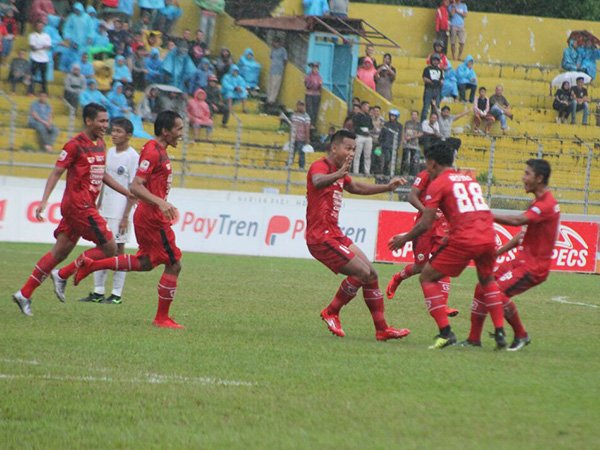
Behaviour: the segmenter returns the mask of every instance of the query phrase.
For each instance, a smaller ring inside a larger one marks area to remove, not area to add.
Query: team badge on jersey
[[[144,160],[140,163],[139,170],[143,172],[147,171],[150,165],[150,163],[148,160]]]
[[[67,158],[68,154],[65,150],[62,150],[59,155],[58,160],[59,161],[63,161]]]

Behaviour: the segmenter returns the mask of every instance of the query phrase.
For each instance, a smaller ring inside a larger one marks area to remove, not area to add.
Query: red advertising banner
[[[596,272],[596,255],[598,251],[599,233],[599,223],[563,221],[560,226],[553,255],[552,270],[557,271],[588,272]],[[375,260],[379,262],[386,262],[409,263],[414,261],[411,242],[407,244],[403,249],[392,252],[387,247],[387,243],[392,236],[408,232],[414,224],[416,213],[381,210],[379,214],[378,228],[375,255]],[[496,236],[498,247],[509,241],[521,229],[517,227],[512,227],[495,224]],[[499,263],[514,259],[517,250],[513,250],[497,258]]]

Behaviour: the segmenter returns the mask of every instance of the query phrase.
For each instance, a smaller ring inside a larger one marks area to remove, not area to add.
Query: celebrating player
[[[392,250],[400,249],[408,242],[425,233],[434,223],[437,209],[441,209],[449,224],[448,241],[430,258],[421,272],[420,280],[428,311],[438,325],[439,333],[430,349],[441,349],[456,343],[456,337],[452,331],[448,320],[443,290],[438,281],[446,276],[458,277],[471,260],[475,261],[478,278],[484,294],[483,298],[494,323],[497,348],[501,349],[506,347],[505,333],[503,327],[503,312],[499,289],[493,274],[494,265],[496,258],[495,237],[492,214],[482,195],[480,185],[468,175],[462,174],[452,169],[454,150],[443,141],[429,148],[426,158],[427,169],[432,179],[426,194],[422,218],[408,233],[391,237],[388,247]]]
[[[111,121],[111,138],[114,146],[108,149],[106,156],[106,172],[112,176],[118,183],[125,187],[129,187],[136,173],[139,159],[139,154],[128,144],[133,132],[133,125],[127,118],[119,117]],[[129,241],[130,214],[136,200],[126,198],[110,188],[104,187],[100,199],[100,213],[106,220],[110,229],[115,231],[115,241],[117,245],[117,255],[124,255],[125,243]],[[113,278],[113,288],[110,296],[105,299],[105,284],[107,276],[107,271],[99,271],[94,273],[94,289],[87,297],[80,299],[82,301],[112,304],[122,304],[122,293],[125,282],[126,272],[120,271],[115,272]]]
[[[183,120],[177,112],[167,110],[159,113],[154,124],[155,139],[148,141],[141,150],[139,167],[130,189],[140,201],[134,214],[134,228],[139,248],[137,255],[127,254],[95,261],[89,258],[83,257],[75,275],[75,285],[92,272],[100,270],[127,271],[149,271],[161,264],[165,265],[164,272],[158,283],[158,309],[152,325],[164,328],[185,328],[169,317],[169,310],[176,293],[177,281],[181,268],[181,252],[175,242],[175,235],[171,227],[171,222],[176,219],[177,209],[166,200],[172,183],[172,169],[167,150],[168,146],[176,147],[183,134]]]
[[[560,219],[560,208],[548,187],[551,170],[550,164],[542,159],[531,159],[526,162],[525,172],[522,179],[525,191],[534,195],[535,199],[524,213],[517,215],[506,215],[494,214],[494,220],[499,224],[527,227],[521,244],[515,258],[502,264],[494,274],[502,294],[501,298],[504,310],[504,316],[514,330],[514,339],[508,350],[517,352],[532,342],[521,321],[515,304],[511,298],[545,281],[548,276]],[[483,290],[479,284],[476,289],[472,306],[470,337],[460,345],[479,347],[481,334],[487,313],[486,305],[482,300]],[[501,252],[506,252],[518,245],[519,241],[518,236],[502,248]]]
[[[443,242],[447,235],[448,224],[442,213],[438,212],[434,224],[427,232],[412,241],[415,264],[410,264],[394,275],[388,284],[386,291],[386,295],[388,299],[392,299],[400,283],[412,276],[420,273],[431,254],[435,253]],[[421,219],[424,208],[423,202],[425,198],[427,188],[432,181],[427,170],[423,170],[416,177],[408,197],[408,202],[418,210],[415,222],[417,222]],[[450,288],[450,277],[443,277],[439,282],[442,287],[442,291],[447,305]],[[458,310],[446,306],[446,313],[452,317],[458,315]]]
[[[307,175],[307,227],[306,238],[308,249],[313,256],[336,274],[341,273],[348,276],[342,282],[333,300],[320,314],[333,334],[341,337],[345,336],[339,318],[340,309],[353,299],[362,286],[365,302],[371,313],[376,331],[376,339],[381,341],[403,338],[409,334],[411,330],[390,328],[385,320],[383,296],[379,288],[377,273],[365,254],[340,230],[338,222],[342,201],[343,190],[360,195],[369,195],[391,191],[406,182],[403,178],[395,178],[385,185],[372,185],[354,181],[348,174],[355,150],[355,134],[346,130],[340,130],[332,136],[330,149],[327,157],[322,158],[312,164]]]
[[[22,288],[11,297],[25,315],[32,316],[31,299],[36,288],[51,274],[55,287],[55,292],[60,301],[65,301],[64,291],[66,280],[75,270],[75,262],[59,270],[53,269],[69,255],[81,237],[87,240],[94,242],[97,246],[84,252],[85,257],[96,259],[115,255],[117,248],[114,238],[104,219],[97,211],[96,202],[103,182],[116,191],[125,196],[131,196],[130,192],[114,180],[109,174],[105,173],[105,146],[103,138],[109,123],[107,110],[102,106],[91,102],[83,108],[84,130],[66,143],[47,181],[42,199],[35,211],[37,221],[44,221],[43,214],[50,196],[62,174],[67,171],[66,186],[61,203],[62,218],[54,234],[56,242],[50,251],[38,261],[32,273]]]

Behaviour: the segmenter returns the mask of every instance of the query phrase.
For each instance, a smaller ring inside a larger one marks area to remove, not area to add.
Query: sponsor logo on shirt
[[[60,154],[59,153],[58,161],[63,161],[67,158],[68,154],[65,150],[62,150]]]
[[[148,160],[144,160],[140,163],[139,170],[143,172],[147,171],[150,165],[150,163]]]

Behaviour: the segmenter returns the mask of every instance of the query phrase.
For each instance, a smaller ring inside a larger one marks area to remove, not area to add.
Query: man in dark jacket
[[[389,121],[385,123],[380,135],[379,140],[381,151],[381,155],[379,159],[380,163],[376,170],[376,174],[382,174],[388,176],[393,175],[392,171],[395,169],[395,161],[402,138],[402,126],[398,121],[400,114],[398,110],[392,109],[389,113]]]
[[[221,89],[218,84],[218,78],[211,74],[208,78],[208,85],[206,91],[207,96],[206,100],[210,108],[213,115],[217,113],[223,113],[222,123],[223,127],[226,127],[229,117],[230,112],[227,103],[222,99]]]

